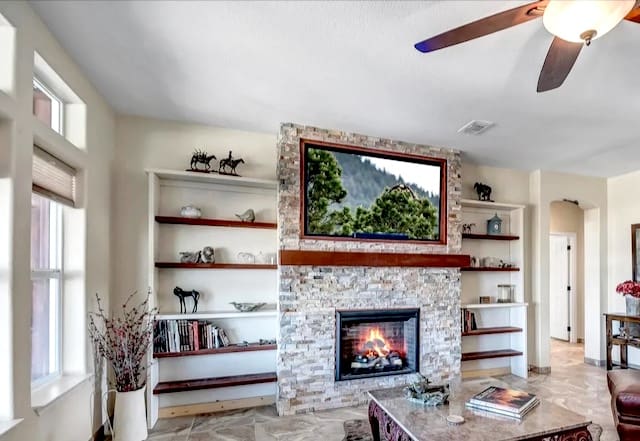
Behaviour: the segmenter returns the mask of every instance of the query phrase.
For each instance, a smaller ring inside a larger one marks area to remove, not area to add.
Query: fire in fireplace
[[[392,310],[337,311],[336,380],[346,380],[376,376],[414,373],[418,370],[418,360],[419,338],[418,329],[419,309],[396,309]]]

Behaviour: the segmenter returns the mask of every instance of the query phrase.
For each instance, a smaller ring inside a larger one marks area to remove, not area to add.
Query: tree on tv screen
[[[364,233],[391,233],[404,234],[410,239],[434,239],[438,231],[438,217],[436,207],[428,197],[420,198],[411,186],[391,175],[385,180],[396,185],[379,187],[379,196],[349,195],[344,185],[341,165],[332,152],[321,149],[308,148],[306,158],[307,187],[306,192],[307,232],[311,234],[350,236],[357,232]],[[350,188],[367,188],[367,173],[379,180],[380,173],[389,174],[376,168],[369,161],[357,159],[361,164],[358,178],[359,186]],[[350,207],[343,204],[346,198],[362,200],[357,207]],[[363,204],[366,200],[371,201],[368,207]],[[346,154],[339,154],[342,160]]]

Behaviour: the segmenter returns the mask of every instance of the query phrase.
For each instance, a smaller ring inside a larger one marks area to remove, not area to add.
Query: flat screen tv
[[[314,238],[389,241],[407,241],[446,244],[446,160],[307,140],[301,140],[301,209],[302,237]]]

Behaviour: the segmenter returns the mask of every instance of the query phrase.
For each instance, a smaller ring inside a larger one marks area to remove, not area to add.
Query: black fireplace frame
[[[415,317],[416,321],[416,343],[414,346],[415,372],[420,372],[420,308],[398,308],[396,309],[348,310],[336,310],[336,330],[335,339],[336,343],[335,358],[335,381],[349,381],[364,378],[373,378],[381,376],[402,375],[410,375],[411,373],[400,371],[396,372],[392,371],[388,371],[381,373],[365,375],[359,378],[341,378],[341,359],[340,355],[342,351],[340,335],[342,324],[349,321],[356,321],[361,322],[371,320],[372,323],[388,320],[410,319]]]

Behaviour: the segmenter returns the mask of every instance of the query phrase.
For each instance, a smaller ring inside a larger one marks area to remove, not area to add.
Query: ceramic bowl
[[[241,312],[251,312],[256,311],[263,307],[266,303],[244,303],[230,302],[235,308],[237,310]]]

